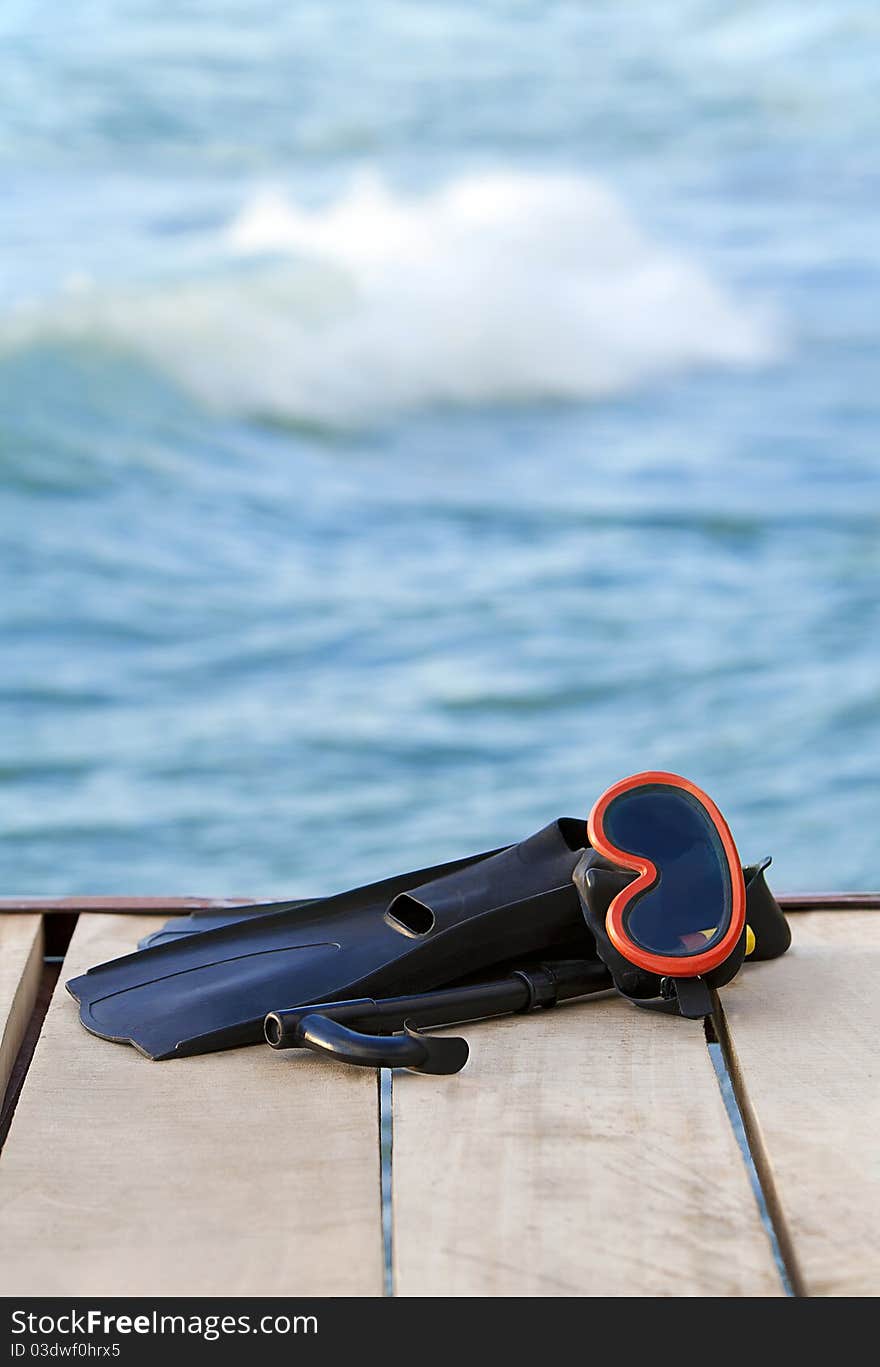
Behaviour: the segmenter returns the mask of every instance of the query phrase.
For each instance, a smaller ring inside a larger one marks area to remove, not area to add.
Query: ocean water
[[[643,767],[674,768],[704,785],[726,811],[745,859],[774,854],[777,889],[876,887],[880,730],[880,309],[880,105],[876,99],[880,13],[868,0],[630,3],[265,3],[261,0],[72,0],[63,7],[5,0],[0,19],[0,880],[3,893],[191,893],[266,896],[326,891],[519,837],[558,814],[584,814],[608,782]]]

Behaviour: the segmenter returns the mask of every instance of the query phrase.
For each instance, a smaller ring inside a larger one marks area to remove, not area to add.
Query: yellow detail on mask
[[[745,957],[749,957],[754,951],[756,943],[755,936],[750,926],[746,925],[746,940]],[[699,932],[706,940],[710,940],[716,933],[717,927],[713,927]]]

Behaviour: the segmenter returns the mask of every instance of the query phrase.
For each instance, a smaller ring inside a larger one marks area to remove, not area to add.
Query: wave
[[[340,199],[322,208],[303,207],[280,191],[263,191],[247,202],[213,245],[210,264],[201,277],[129,290],[109,289],[83,279],[52,305],[20,311],[1,325],[0,346],[17,348],[50,342],[112,346],[157,366],[202,402],[223,412],[318,424],[357,425],[392,413],[438,404],[470,405],[551,400],[590,401],[626,391],[659,377],[697,367],[757,365],[773,358],[779,346],[772,323],[736,301],[695,262],[648,239],[608,187],[584,175],[501,173],[465,175],[423,196],[399,194],[373,176],[360,177]]]

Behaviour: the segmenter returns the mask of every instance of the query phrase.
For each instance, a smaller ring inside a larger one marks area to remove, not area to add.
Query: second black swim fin
[[[587,955],[593,954],[593,939],[585,924],[572,874],[587,842],[584,822],[563,817],[518,845],[389,879],[330,898],[295,904],[159,944],[99,966],[66,984],[79,1003],[82,1024],[97,1036],[131,1043],[154,1060],[187,1055],[262,1041],[264,1016],[279,1006],[427,991],[517,956],[545,952],[560,946]]]
[[[138,942],[138,949],[147,949],[162,944],[175,942],[192,935],[224,927],[242,921],[283,911],[294,911],[313,904],[318,899],[308,898],[262,904],[247,904],[219,909],[213,908],[201,908],[182,916],[172,918],[160,928],[149,933]]]

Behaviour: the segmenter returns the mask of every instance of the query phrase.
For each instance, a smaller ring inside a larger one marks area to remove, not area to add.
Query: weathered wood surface
[[[395,1076],[393,1174],[396,1289],[401,1295],[780,1295],[783,1288],[722,1100],[701,1025],[641,1011],[617,998],[464,1029],[472,1045],[471,1061],[462,1075],[444,1082],[413,1076]]]
[[[159,1064],[148,1061],[131,1048],[93,1038],[80,1027],[75,1004],[63,987],[64,978],[126,951],[158,923],[153,919],[103,915],[81,916],[0,1161],[0,1284],[5,1294],[79,1295],[166,1294],[236,1295],[381,1294],[383,1284],[376,1079],[374,1072],[350,1070],[305,1056],[291,1057],[258,1047]]]
[[[762,1148],[792,1246],[803,1290],[807,1295],[880,1295],[880,993],[880,916],[870,911],[834,912],[792,916],[793,944],[785,958],[751,967],[723,992],[722,1001],[738,1074],[755,1122],[754,1147]]]
[[[376,1075],[258,1048],[160,1064],[85,1034],[62,981],[97,962],[129,950],[158,919],[100,913],[81,916],[0,1161],[0,1284],[5,1294],[341,1294],[380,1295],[383,1282]],[[465,1027],[473,1052],[465,1073],[453,1079],[394,1076],[394,1246],[396,1293],[404,1295],[780,1295],[782,1285],[723,1103],[700,1026],[639,1011],[615,999],[598,1000],[521,1019]],[[722,994],[721,1024],[760,1172],[797,1289],[809,1295],[876,1295],[880,1289],[880,1098],[875,1058],[880,1027],[880,915],[839,908],[793,915],[794,947],[781,961],[748,967]],[[43,941],[40,916],[21,911],[0,919],[0,1079],[15,1057],[39,982]]]
[[[42,969],[43,943],[42,916],[33,914],[16,917],[0,917],[0,1106],[28,1024],[37,993]]]

